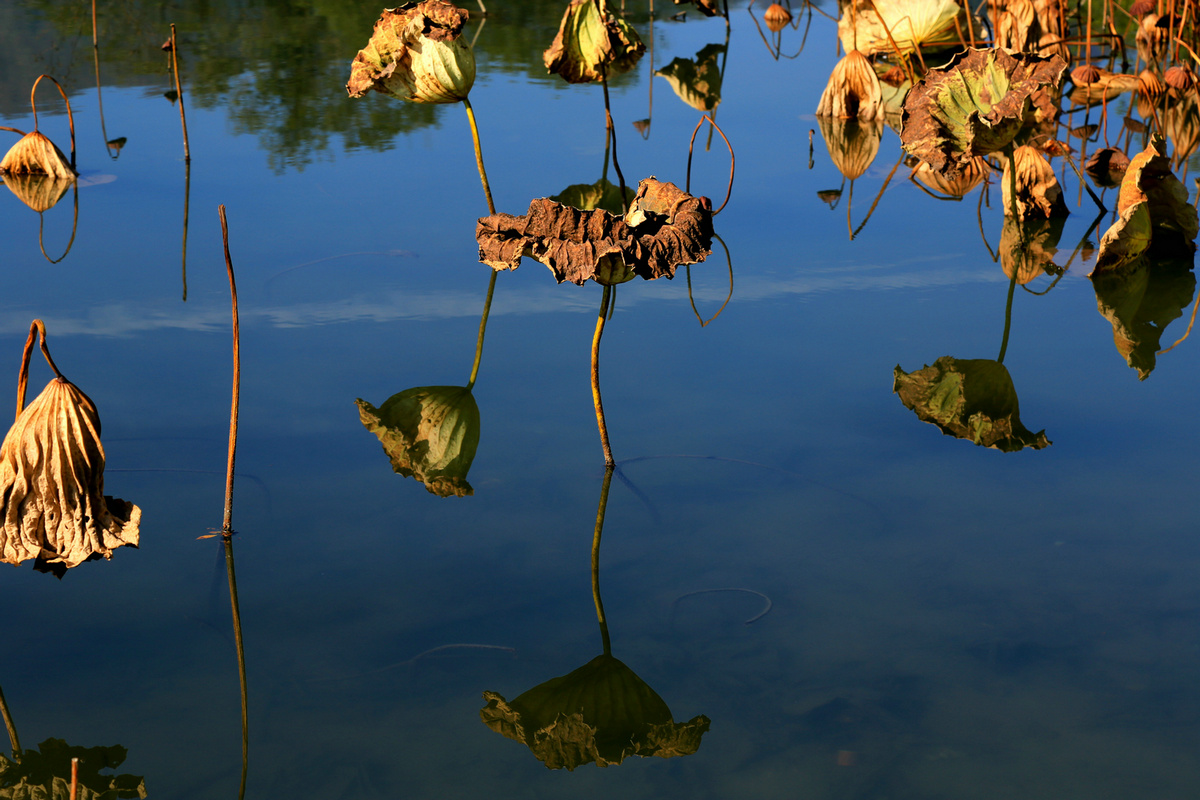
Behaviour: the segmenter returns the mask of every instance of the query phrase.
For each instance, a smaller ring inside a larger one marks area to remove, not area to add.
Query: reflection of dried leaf
[[[769,30],[775,33],[781,32],[783,28],[791,22],[792,16],[788,10],[778,3],[772,3],[765,11],[763,15],[763,19]]]
[[[1127,266],[1152,245],[1159,254],[1170,252],[1194,252],[1194,241],[1200,228],[1196,209],[1188,201],[1188,191],[1171,170],[1164,139],[1154,135],[1145,150],[1133,158],[1122,181],[1117,206],[1119,218],[1102,237],[1093,274]]]
[[[469,44],[461,37],[462,29],[468,18],[468,12],[442,0],[425,0],[383,11],[365,48],[359,51],[352,63],[351,75],[346,87],[350,97],[361,97],[371,89],[400,99],[426,103],[454,103],[467,97],[475,78],[475,59]]]
[[[606,75],[614,75],[630,70],[637,62],[646,48],[633,28],[609,8],[607,0],[572,0],[565,12],[555,39],[542,56],[548,71],[558,74],[570,83],[598,82]]]
[[[1006,216],[998,249],[1002,268],[1006,276],[1011,278],[1015,275],[1019,284],[1025,285],[1041,275],[1062,272],[1053,261],[1065,222],[1062,218],[1034,220],[1027,222],[1018,222]]]
[[[0,173],[10,174],[44,174],[63,179],[72,180],[77,174],[66,157],[49,138],[37,131],[26,134],[14,144],[0,162]]]
[[[714,110],[719,104],[721,97],[721,76],[717,57],[727,49],[724,44],[709,44],[696,53],[695,60],[677,58],[665,67],[654,73],[666,79],[678,97],[692,107],[702,112]]]
[[[22,202],[38,213],[51,209],[63,197],[73,184],[73,178],[59,178],[42,174],[5,175],[3,182]]]
[[[1098,78],[1090,84],[1074,86],[1069,96],[1072,103],[1083,105],[1093,105],[1098,104],[1105,100],[1110,100],[1122,94],[1137,91],[1140,84],[1137,76],[1122,73],[1116,74],[1106,70],[1100,70]]]
[[[424,484],[428,491],[441,497],[473,495],[473,489],[466,479],[479,443],[481,424],[479,410],[471,391],[466,387],[434,386],[408,389],[389,398],[378,408],[360,399],[356,400],[362,424],[378,437],[391,461],[394,471],[406,477],[412,477]]]
[[[96,554],[110,559],[113,550],[123,545],[138,546],[141,509],[131,503],[103,496],[104,451],[100,439],[100,421],[93,402],[79,389],[63,378],[55,378],[22,412],[0,446],[0,491],[3,497],[5,518],[0,535],[0,560],[13,565],[32,558],[73,567]]]
[[[1120,184],[1131,162],[1124,152],[1113,148],[1102,148],[1091,155],[1085,166],[1085,170],[1093,179],[1096,184],[1103,187],[1114,187]]]
[[[584,211],[602,209],[616,215],[622,214],[624,208],[620,188],[603,178],[593,184],[580,184],[568,186],[564,191],[549,198],[557,203]],[[631,187],[626,187],[625,203],[631,203],[636,193]]]
[[[492,730],[528,746],[549,769],[573,768],[593,762],[600,766],[619,764],[629,756],[670,758],[696,753],[711,722],[702,714],[685,723],[675,723],[669,708],[657,693],[622,662],[609,655],[600,655],[579,669],[528,690],[510,702],[495,692],[484,692],[487,705],[479,712],[484,723]]]
[[[569,281],[581,285],[589,279],[608,285],[624,282],[638,275],[648,280],[673,276],[676,266],[701,262],[709,255],[712,235],[711,205],[707,198],[690,196],[671,183],[660,182],[651,177],[643,180],[625,219],[602,210],[578,211],[545,198],[532,200],[527,214],[519,217],[501,213],[479,219],[476,234],[481,261],[496,269],[515,269],[524,255],[548,265],[558,282]]]
[[[51,738],[42,742],[36,750],[25,750],[16,761],[0,756],[0,800],[64,800],[71,795],[72,758],[78,759],[77,800],[115,800],[119,798],[144,798],[148,796],[144,779],[140,776],[103,774],[101,770],[116,768],[124,762],[127,755],[127,749],[120,745],[88,748],[68,745],[64,740]]]
[[[1016,166],[1017,211],[1020,219],[1062,217],[1069,213],[1053,168],[1043,154],[1033,147],[1023,146],[1014,149],[1013,161],[1006,160],[1002,179],[1004,211],[1006,216],[1011,216],[1012,208],[1011,191],[1013,162]]]
[[[842,119],[831,117],[818,117],[818,124],[834,164],[847,179],[854,180],[864,174],[874,160],[878,152],[883,132],[883,120],[863,121]]]
[[[977,187],[991,172],[991,168],[984,157],[980,156],[973,159],[952,176],[945,176],[934,170],[922,161],[914,168],[912,177],[931,190],[953,197],[963,197]]]
[[[860,51],[851,50],[835,65],[816,111],[818,117],[857,118],[867,122],[883,115],[883,109],[880,82],[871,64]]]
[[[1043,432],[1032,433],[1020,423],[1018,397],[1010,375],[1000,362],[983,359],[964,360],[944,355],[931,366],[906,374],[898,365],[894,371],[894,392],[898,394],[905,406],[914,411],[920,419],[937,425],[945,434],[1006,452],[1015,452],[1027,447],[1041,449],[1051,444]]]
[[[1154,368],[1162,334],[1169,323],[1182,316],[1184,310],[1192,301],[1196,282],[1190,258],[1161,260],[1141,258],[1130,268],[1119,272],[1098,274],[1092,278],[1099,312],[1112,324],[1114,344],[1129,366],[1138,371],[1139,381],[1147,378]]]
[[[1047,58],[998,50],[973,49],[955,56],[945,67],[930,70],[906,98],[901,140],[906,150],[919,157],[936,170],[953,174],[974,157],[998,151],[1011,143],[1029,119],[1037,116],[1031,95],[1041,87],[1059,85],[1067,64],[1057,56]]]

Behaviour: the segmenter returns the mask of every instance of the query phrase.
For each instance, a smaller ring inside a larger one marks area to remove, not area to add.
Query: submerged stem
[[[464,97],[462,102],[466,110],[471,130],[478,170],[485,194],[490,215],[496,212],[489,184],[484,165],[476,119],[472,106],[468,98]]]
[[[612,286],[605,286],[592,344],[591,355],[591,384],[596,415],[606,467],[612,467],[616,464],[612,455],[602,403],[599,380],[599,349],[612,292]]]

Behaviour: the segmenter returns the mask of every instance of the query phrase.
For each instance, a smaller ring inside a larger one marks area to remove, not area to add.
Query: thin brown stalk
[[[34,319],[31,323],[29,332],[23,351],[18,383],[18,392],[16,418],[19,418],[25,406],[25,399],[27,387],[29,362],[35,337],[40,337],[40,348],[47,362],[58,379],[66,380],[57,367],[52,358],[47,346],[45,325],[41,319]]]
[[[1157,352],[1156,355],[1161,355],[1166,353],[1173,349],[1184,341],[1189,337],[1197,316],[1197,309],[1200,309],[1200,293],[1198,293],[1196,301],[1193,308],[1193,312],[1190,318],[1188,326],[1184,334],[1169,347]]]
[[[868,222],[901,163],[903,163],[904,157],[903,151],[900,157],[893,167],[869,209],[868,213],[858,227],[851,233],[850,237],[852,241],[862,230]]]
[[[78,771],[79,761],[78,757],[72,757],[71,762],[71,776],[69,796],[70,800],[76,800],[78,791]]]
[[[58,89],[65,103],[68,116],[71,142],[70,151],[71,167],[75,170],[76,160],[75,129],[70,101],[63,87],[54,77],[47,74],[41,74],[35,79],[31,91],[31,104],[34,121],[34,130],[38,131],[38,124],[36,102],[36,90],[41,78],[49,78]]]
[[[615,129],[611,113],[606,71],[603,65],[601,65],[601,80],[605,105],[606,125],[607,132],[611,141],[612,151],[612,162],[618,178],[623,211],[627,213],[628,209],[626,194],[626,183],[617,158],[617,146]]]
[[[171,49],[172,65],[180,114],[184,145],[185,161],[190,163],[190,150],[184,105],[184,100],[178,66],[178,50],[175,24],[171,22]]]
[[[239,407],[240,381],[240,336],[237,294],[234,271],[229,250],[228,228],[225,205],[220,205],[218,210],[221,224],[225,259],[231,295],[232,313],[233,372],[225,499],[222,533],[226,537],[232,536],[232,508]]]
[[[612,294],[612,286],[606,285],[604,289],[602,299],[592,343],[591,354],[591,384],[596,415],[606,467],[612,467],[616,465],[612,454],[602,402],[599,379],[599,356],[600,344]]]
[[[231,608],[240,686],[242,743],[242,766],[238,799],[244,799],[248,773],[248,691],[244,644],[237,589],[232,537],[225,535],[223,539],[231,604]]]
[[[19,760],[21,755],[21,751],[18,734],[10,712],[4,697],[2,689],[0,689],[0,714],[3,718],[4,723],[7,730],[12,748],[12,755],[15,760]]]
[[[615,466],[609,463],[606,468],[601,490],[591,552],[591,569],[593,598],[601,633],[603,652],[607,655],[611,655],[611,642],[600,592],[599,575],[599,555],[604,521],[611,482]]]
[[[729,180],[725,199],[719,207],[712,212],[714,216],[720,212],[728,202],[731,195],[735,169],[735,157],[731,144],[711,115],[705,114],[698,121],[690,140],[685,185],[685,192],[690,192],[690,171],[692,160],[695,137],[703,121],[708,120],[713,128],[721,135],[727,146],[731,157]]]

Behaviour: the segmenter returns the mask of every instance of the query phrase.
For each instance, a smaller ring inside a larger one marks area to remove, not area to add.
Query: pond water
[[[1053,261],[1067,271],[1015,286],[993,257],[1003,227],[998,180],[960,201],[938,199],[914,183],[892,129],[864,174],[845,181],[813,116],[837,54],[834,22],[817,10],[783,31],[778,59],[757,5],[731,4],[731,22],[630,5],[627,15],[653,50],[610,87],[621,172],[629,184],[650,175],[684,185],[697,112],[652,71],[717,44],[723,80],[716,119],[737,157],[730,202],[715,218],[714,254],[669,280],[621,284],[600,350],[601,383],[617,473],[607,482],[591,397],[588,360],[602,289],[560,284],[532,259],[496,278],[474,396],[481,420],[468,497],[441,497],[396,472],[357,410],[411,388],[467,384],[492,272],[477,260],[474,223],[487,213],[463,108],[344,96],[350,62],[380,12],[375,4],[313,0],[99,5],[99,97],[86,7],[43,0],[18,0],[1,10],[0,124],[31,130],[27,87],[44,71],[63,82],[74,106],[81,185],[42,216],[0,191],[0,349],[14,384],[30,319],[44,319],[57,366],[95,401],[103,422],[107,492],[142,507],[141,544],[56,577],[23,566],[3,572],[0,602],[8,611],[0,687],[25,750],[53,737],[80,747],[123,745],[129,754],[112,772],[142,776],[151,798],[237,797],[242,779],[241,699],[226,557],[222,528],[231,369],[230,303],[217,205],[226,205],[240,311],[242,376],[233,541],[248,690],[247,797],[1182,798],[1200,794],[1200,547],[1196,535],[1200,342],[1183,337],[1195,297],[1189,264],[1137,296],[1106,300],[1086,276],[1105,220],[1069,175],[1067,220]],[[472,101],[497,209],[522,215],[531,200],[616,175],[606,146],[603,90],[545,75],[540,55],[554,37],[564,4],[496,0],[467,26],[479,61]],[[662,698],[676,723],[710,721],[694,754],[551,770],[526,746],[483,725],[484,691],[514,697],[585,665],[606,649]],[[895,367],[911,373],[944,357],[996,360],[1002,348],[1025,426],[1053,444],[1007,453],[942,434],[893,393]],[[690,187],[719,205],[728,187],[729,151],[704,127],[696,137]],[[187,166],[164,41],[176,23],[191,157]],[[39,128],[66,149],[67,118],[44,84]],[[591,566],[598,507],[604,512],[597,576]],[[605,636],[598,625],[592,578],[604,592]],[[31,385],[51,376],[35,355]]]

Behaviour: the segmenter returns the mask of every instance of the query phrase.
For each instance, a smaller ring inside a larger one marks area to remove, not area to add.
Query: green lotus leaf
[[[667,705],[657,693],[622,662],[609,655],[601,655],[567,675],[546,681],[508,702],[498,693],[484,692],[487,704],[480,712],[482,721],[492,730],[525,745],[550,769],[568,769],[594,762],[600,766],[616,765],[631,756],[671,758],[696,753],[711,722],[702,714],[685,723],[675,723]]]
[[[722,44],[709,44],[697,52],[694,59],[677,58],[654,74],[666,79],[677,96],[687,104],[701,112],[713,111],[719,104],[721,99],[721,76],[718,57],[726,51],[726,46]]]
[[[1196,279],[1192,271],[1191,258],[1158,258],[1142,256],[1126,269],[1094,275],[1092,279],[1098,310],[1112,325],[1114,345],[1130,367],[1137,370],[1140,381],[1146,379],[1156,366],[1157,355],[1162,347],[1161,338],[1167,326],[1181,316],[1194,297]]]
[[[64,740],[52,738],[42,741],[37,750],[25,750],[17,760],[0,756],[0,800],[64,800],[71,795],[71,758],[78,758],[77,800],[112,800],[148,797],[144,779],[140,776],[102,774],[101,770],[117,768],[125,761],[127,750],[124,746],[92,747],[69,746]]]
[[[353,61],[347,88],[350,97],[360,97],[373,90],[401,99],[423,103],[453,103],[465,99],[473,85],[476,69],[473,51],[461,34],[469,13],[443,0],[426,0],[418,3],[411,3],[383,12],[366,47],[360,50]]]
[[[592,184],[578,184],[569,186],[560,193],[550,198],[554,202],[584,211],[602,209],[614,215],[622,215],[625,205],[633,201],[636,192],[630,187],[625,188],[626,198],[623,204],[620,188],[603,178]]]
[[[900,396],[901,401],[921,419],[936,425],[947,435],[971,441],[978,445],[1013,453],[1026,447],[1041,449],[1051,444],[1043,432],[1032,433],[1020,423],[1017,393],[1007,369],[997,361],[982,359],[963,360],[944,355],[934,363],[911,373],[905,373],[899,366],[895,366],[893,391]]]
[[[356,400],[362,424],[379,439],[392,464],[394,471],[406,477],[412,477],[424,484],[428,491],[441,497],[473,495],[473,489],[466,479],[479,443],[481,424],[478,406],[469,388],[454,386],[433,386],[408,389],[389,398],[378,408],[361,399]]]
[[[649,178],[643,179],[624,219],[601,209],[583,211],[543,198],[532,200],[527,215],[517,216],[500,213],[478,219],[476,237],[481,261],[496,270],[517,268],[523,256],[533,258],[549,267],[557,282],[569,281],[580,286],[589,279],[604,285],[615,285],[639,276],[647,280],[673,276],[677,266],[702,262],[711,251],[712,227],[711,205],[708,198],[691,196],[671,183]]]
[[[1040,88],[1060,85],[1067,63],[1059,56],[1046,57],[996,50],[969,49],[953,57],[945,67],[930,70],[909,93],[905,102],[901,140],[906,150],[940,172],[953,174],[976,157],[996,152],[1011,144],[1025,125],[1037,122],[1046,113],[1042,104],[1035,104],[1033,96]]]
[[[549,72],[556,73],[570,83],[598,82],[609,76],[629,71],[637,62],[646,49],[635,30],[610,8],[606,0],[572,0],[565,12],[558,32],[552,44],[543,54],[543,60]]]

